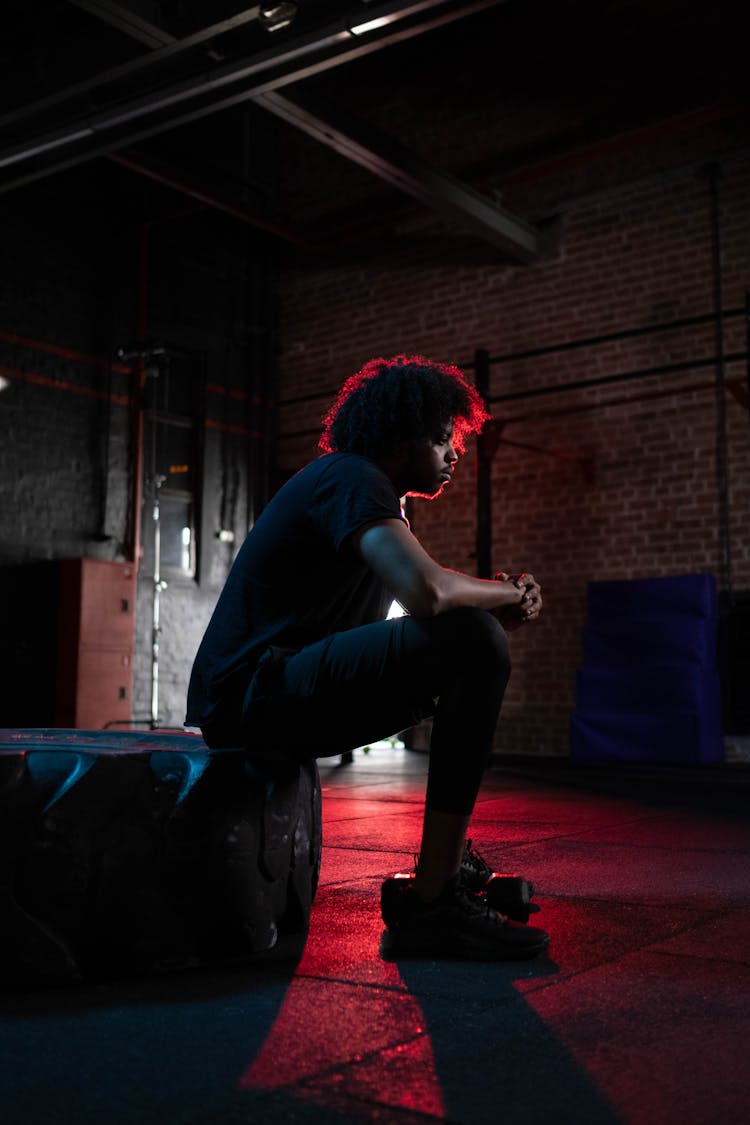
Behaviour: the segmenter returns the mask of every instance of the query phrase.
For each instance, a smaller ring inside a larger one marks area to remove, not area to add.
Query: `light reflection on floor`
[[[695,996],[683,969],[700,919],[709,923],[743,893],[739,871],[729,875],[718,848],[722,839],[730,848],[750,843],[739,820],[646,804],[616,791],[602,795],[492,781],[484,788],[471,828],[493,866],[536,876],[541,911],[531,919],[552,932],[551,956],[522,965],[388,961],[380,955],[379,885],[384,875],[410,867],[419,832],[425,761],[422,756],[380,749],[344,768],[323,768],[325,858],[307,946],[264,1044],[239,1079],[243,1091],[277,1091],[353,1120],[413,1123],[410,1114],[476,1125],[498,1121],[539,1122],[553,1119],[609,1125],[659,1122],[689,1123],[691,1098],[679,1090],[678,1078],[693,1089],[692,1102],[704,1113],[717,1092],[706,1093],[703,1075],[720,1074],[724,1096],[737,1105],[743,1079],[737,1077],[737,1051],[698,1050],[692,1027],[705,998]],[[706,990],[716,984],[729,1019],[750,1028],[719,969],[704,961]],[[658,1041],[643,1034],[652,992],[665,998]],[[659,1096],[651,1071],[662,1047],[669,1055],[659,1063],[670,1097]],[[706,1038],[717,1023],[710,1012],[698,1021]],[[685,853],[688,829],[699,852]],[[677,961],[671,955],[671,942],[681,943]]]

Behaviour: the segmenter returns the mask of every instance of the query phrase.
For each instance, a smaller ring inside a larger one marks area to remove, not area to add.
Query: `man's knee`
[[[486,610],[473,607],[461,607],[444,616],[453,616],[452,626],[455,631],[455,644],[463,658],[467,657],[480,665],[493,664],[499,673],[509,676],[511,668],[511,656],[507,635],[495,616]]]

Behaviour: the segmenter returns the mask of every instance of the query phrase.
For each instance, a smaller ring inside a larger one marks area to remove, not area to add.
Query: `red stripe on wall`
[[[207,429],[212,429],[227,432],[238,436],[249,437],[261,440],[268,440],[268,435],[256,430],[252,430],[238,425],[224,423],[211,419],[206,419],[204,424]]]
[[[49,377],[0,365],[0,375],[10,379],[20,381],[95,398],[104,401],[108,400],[117,405],[130,406],[132,399],[127,395],[110,393],[68,381]],[[261,440],[268,440],[268,435],[256,430],[233,424],[220,422],[209,418],[204,423],[206,428],[227,432],[238,436],[255,438]]]
[[[108,400],[116,404],[126,406],[130,404],[130,396],[112,393],[63,380],[53,378],[0,365],[0,375],[11,379],[48,387],[53,389],[66,391],[103,400]]]
[[[257,395],[252,397],[245,391],[237,389],[228,388],[212,383],[208,383],[205,388],[207,392],[235,399],[241,401],[246,401],[250,400],[254,404],[261,405],[269,401],[268,399]]]
[[[119,373],[132,374],[133,368],[126,364],[111,362],[107,357],[95,356],[72,349],[22,336],[0,329],[0,339],[39,351],[57,355],[62,357],[105,368],[109,367]]]

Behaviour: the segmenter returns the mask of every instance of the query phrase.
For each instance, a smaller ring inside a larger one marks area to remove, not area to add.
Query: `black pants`
[[[239,730],[203,730],[208,745],[245,744],[252,759],[254,749],[306,758],[335,755],[410,727],[429,715],[434,716],[426,800],[427,808],[452,813],[470,815],[491,752],[496,725],[511,667],[506,634],[494,617],[481,609],[461,608],[430,618],[401,617],[334,634],[297,652],[274,649],[266,653],[243,698]]]

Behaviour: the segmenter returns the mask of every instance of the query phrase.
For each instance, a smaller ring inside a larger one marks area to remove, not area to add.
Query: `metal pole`
[[[152,730],[159,727],[159,650],[160,626],[160,601],[162,591],[167,588],[167,583],[160,578],[160,507],[159,494],[166,477],[156,474],[153,481],[154,489],[153,516],[154,524],[154,562],[153,585],[152,630],[151,702],[151,710],[150,725]]]
[[[476,465],[476,569],[478,578],[492,578],[492,534],[491,483],[492,455],[487,433],[478,435],[477,442]],[[489,353],[484,349],[476,349],[475,354],[475,386],[487,407],[489,396],[490,366]]]
[[[745,317],[746,339],[746,351],[747,355],[746,364],[746,385],[748,400],[748,417],[750,420],[750,291],[747,291],[745,297]]]
[[[722,258],[719,187],[722,171],[720,165],[711,165],[708,169],[711,209],[713,284],[716,364],[715,381],[716,434],[715,455],[718,498],[719,569],[720,583],[731,597],[732,581],[731,522],[729,486],[728,443],[726,407],[724,339],[722,307]]]

